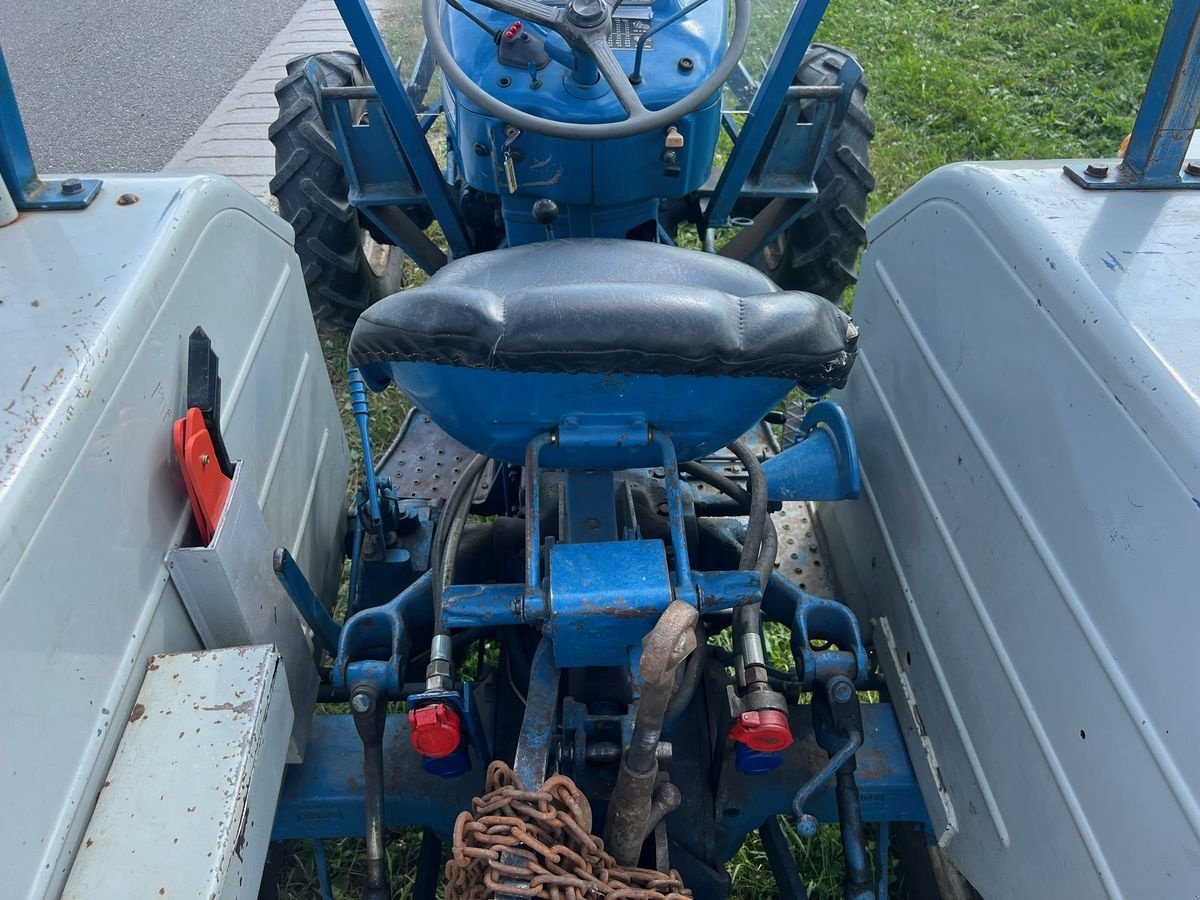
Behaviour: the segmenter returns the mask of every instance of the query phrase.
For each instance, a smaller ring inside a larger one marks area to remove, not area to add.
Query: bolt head
[[[350,703],[352,710],[359,713],[366,713],[371,709],[372,699],[368,693],[364,692],[359,692],[352,695]]]
[[[840,680],[833,685],[832,695],[835,701],[842,703],[848,702],[852,698],[854,691],[852,684],[844,680]]]
[[[81,180],[77,178],[67,178],[61,184],[61,192],[65,195],[72,195],[80,193],[83,189],[83,184]]]
[[[1186,175],[1194,177],[1200,177],[1200,163],[1192,162],[1187,162],[1184,168],[1184,171]]]
[[[682,57],[677,61],[677,66],[680,72],[687,73],[691,72],[694,68],[695,64],[693,59],[689,57]]]
[[[1089,163],[1085,169],[1085,173],[1090,177],[1101,179],[1108,177],[1109,172],[1109,168],[1106,164],[1096,163]]]

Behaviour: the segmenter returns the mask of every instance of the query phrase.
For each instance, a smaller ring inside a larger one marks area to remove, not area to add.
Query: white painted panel
[[[253,898],[257,896],[287,754],[293,719],[285,668],[271,645],[152,656],[146,675],[63,894],[64,900],[127,900],[131,898]]]

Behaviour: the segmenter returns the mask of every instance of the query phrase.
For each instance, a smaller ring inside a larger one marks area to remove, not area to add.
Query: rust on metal
[[[455,823],[451,859],[446,863],[446,900],[481,900],[498,894],[554,900],[582,900],[586,898],[607,898],[611,900],[684,900],[693,896],[684,886],[678,872],[619,866],[592,831],[592,812],[587,799],[568,776],[554,775],[538,791],[528,791],[505,762],[495,761],[489,767],[484,795],[473,800],[473,812],[462,811]]]

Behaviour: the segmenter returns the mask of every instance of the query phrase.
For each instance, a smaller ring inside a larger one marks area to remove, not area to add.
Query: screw
[[[1085,169],[1085,174],[1093,178],[1102,179],[1107,178],[1109,171],[1109,167],[1101,163],[1089,163]]]
[[[80,193],[83,189],[83,184],[81,180],[77,178],[67,178],[61,184],[61,192],[65,195],[72,195]]]
[[[350,702],[351,707],[355,712],[362,713],[368,712],[371,708],[372,703],[371,696],[365,692],[358,692],[353,695]]]
[[[689,73],[694,69],[694,61],[689,57],[681,57],[678,61],[677,65],[680,72]]]
[[[209,454],[201,454],[200,461],[202,465],[208,465],[209,461]]]
[[[835,701],[839,703],[844,703],[849,701],[853,694],[853,687],[848,681],[840,680],[833,685],[832,694]]]
[[[1184,168],[1185,175],[1196,177],[1200,177],[1200,163],[1192,162],[1187,162]]]

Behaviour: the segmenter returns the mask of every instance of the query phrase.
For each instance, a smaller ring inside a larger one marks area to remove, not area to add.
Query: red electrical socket
[[[742,712],[730,730],[731,739],[759,752],[775,752],[784,750],[793,743],[787,716],[783,711],[769,709]]]
[[[449,755],[457,750],[461,742],[461,721],[459,715],[447,705],[442,703],[433,703],[409,710],[408,716],[411,729],[410,742],[414,749],[424,757],[438,759]]]

